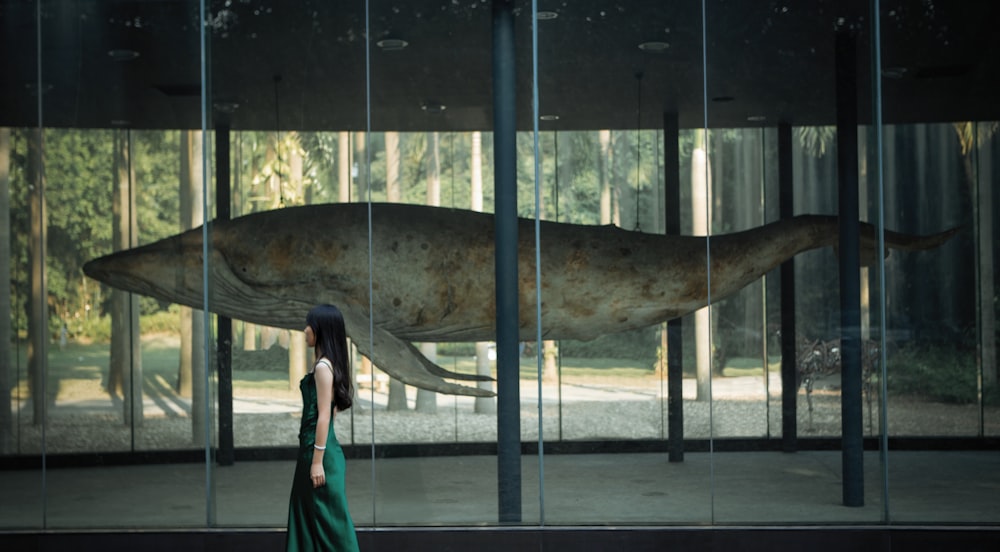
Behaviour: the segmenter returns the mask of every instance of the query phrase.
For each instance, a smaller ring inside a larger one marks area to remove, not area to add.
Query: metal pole
[[[509,0],[494,0],[493,5],[493,57],[495,192],[495,273],[496,291],[498,426],[498,490],[499,522],[519,523],[521,519],[521,488],[519,371],[518,250],[518,228],[516,174],[516,113],[515,48],[513,2]]]
[[[216,457],[218,464],[225,466],[234,464],[232,368],[232,318],[219,315],[217,319],[217,339],[219,430],[218,442],[219,446]],[[215,128],[216,208],[216,221],[229,220],[231,213],[230,136],[230,126],[223,116],[221,121],[217,120]]]
[[[839,29],[836,34],[836,107],[839,198],[839,247],[841,330],[842,473],[844,506],[864,506],[862,381],[860,335],[860,238],[858,172],[858,141],[856,39],[854,32]]]
[[[668,445],[668,458],[670,462],[682,462],[684,458],[683,403],[682,322],[682,318],[675,318],[667,322],[667,345]],[[663,113],[664,143],[665,229],[666,235],[679,235],[681,219],[680,204],[679,118],[677,113]]]
[[[786,452],[797,452],[797,392],[798,392],[795,307],[795,259],[789,259],[780,266],[781,334],[782,420],[782,449]],[[778,131],[779,218],[785,220],[794,217],[793,191],[792,128],[789,123],[779,123]]]

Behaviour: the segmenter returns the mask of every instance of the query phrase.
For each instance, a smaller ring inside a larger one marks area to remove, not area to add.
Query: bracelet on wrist
[[[325,451],[327,447],[326,446],[322,446],[315,444],[314,443],[314,448],[317,450],[321,451]]]

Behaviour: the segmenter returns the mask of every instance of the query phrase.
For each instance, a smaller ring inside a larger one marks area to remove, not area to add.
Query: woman
[[[314,367],[301,380],[300,385],[303,401],[303,412],[299,437],[300,444],[296,468],[291,492],[286,547],[288,551],[331,551],[346,552],[358,550],[358,544],[345,493],[345,457],[336,439],[333,422],[335,413],[351,408],[353,389],[347,354],[346,333],[342,314],[334,305],[320,305],[310,310],[306,318],[305,336],[307,344],[313,348],[315,355]]]

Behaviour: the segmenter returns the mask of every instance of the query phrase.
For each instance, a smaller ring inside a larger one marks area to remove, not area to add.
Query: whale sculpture
[[[87,262],[84,273],[113,287],[255,323],[301,330],[307,310],[318,303],[334,303],[343,310],[348,336],[375,365],[401,382],[444,393],[488,397],[492,392],[444,380],[480,380],[481,376],[449,372],[425,358],[411,342],[483,341],[495,339],[494,216],[473,211],[403,204],[372,204],[370,227],[368,203],[343,203],[284,208],[208,224],[208,305],[203,304],[203,252],[201,228]],[[805,215],[738,233],[706,237],[668,236],[627,231],[616,227],[541,222],[541,325],[544,339],[587,339],[651,325],[687,314],[709,304],[708,282],[713,302],[730,295],[800,252],[837,244],[837,217]],[[534,220],[519,219],[519,265],[520,339],[534,341],[536,314]],[[886,247],[904,250],[925,250],[942,244],[958,229],[927,236],[912,236],[886,232]],[[876,247],[874,228],[862,225],[862,252],[871,259]],[[705,254],[711,250],[711,280]]]

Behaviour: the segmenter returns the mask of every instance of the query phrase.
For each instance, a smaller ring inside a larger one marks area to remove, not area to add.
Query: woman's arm
[[[326,447],[330,424],[332,423],[332,408],[334,379],[331,365],[326,360],[316,363],[314,370],[314,379],[317,391],[318,412],[312,465],[310,471],[311,478],[315,489],[325,484],[325,473],[322,463]]]

